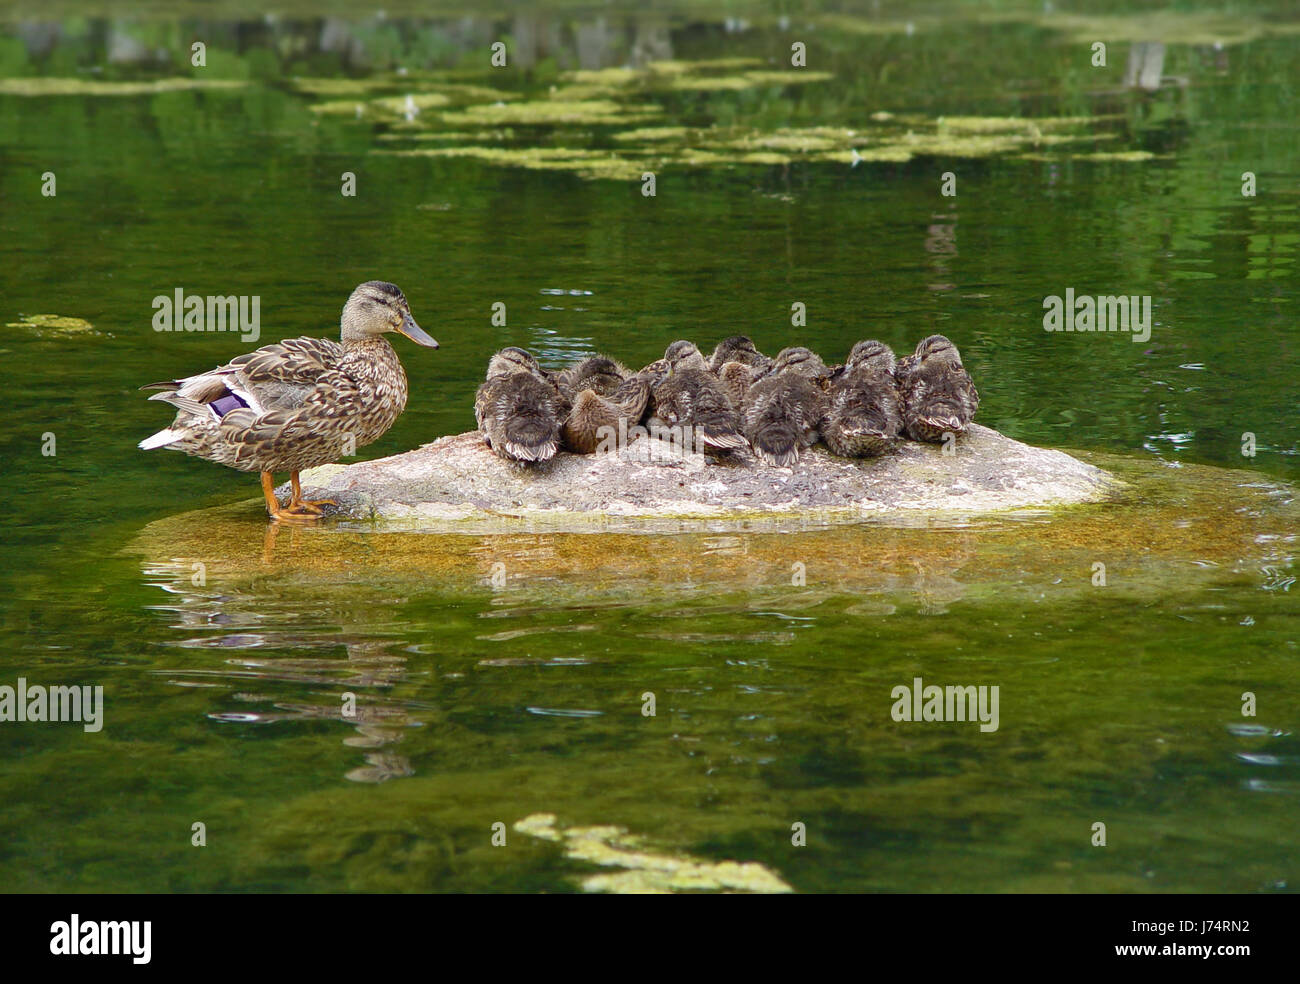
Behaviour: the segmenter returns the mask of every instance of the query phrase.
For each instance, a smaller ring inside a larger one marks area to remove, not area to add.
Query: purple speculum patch
[[[240,408],[247,408],[248,404],[238,396],[233,394],[229,394],[216,400],[209,404],[219,418],[223,418],[226,414],[235,409]]]

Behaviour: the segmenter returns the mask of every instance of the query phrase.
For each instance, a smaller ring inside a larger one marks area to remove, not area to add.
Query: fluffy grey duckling
[[[650,400],[651,384],[646,374],[638,373],[625,380],[608,397],[590,388],[580,391],[573,401],[571,410],[562,428],[565,447],[577,453],[588,454],[595,452],[611,433],[618,434],[620,421],[624,421],[624,432],[639,424],[645,413]]]
[[[702,443],[708,447],[725,452],[745,447],[746,443],[741,433],[739,416],[721,383],[708,367],[695,345],[687,341],[677,341],[667,348],[664,359],[669,372],[653,389],[654,414],[661,424],[671,427],[679,426],[696,428]]]
[[[748,336],[736,335],[723,340],[715,348],[708,361],[709,368],[720,375],[724,366],[729,363],[738,363],[759,370],[769,369],[773,360],[759,352],[754,343]]]
[[[823,390],[827,389],[833,372],[816,353],[805,347],[787,347],[780,351],[767,371],[766,375],[775,375],[786,372],[792,372],[808,380]]]
[[[902,407],[894,374],[895,358],[891,349],[878,340],[859,341],[853,348],[845,364],[834,378],[821,428],[824,441],[833,453],[847,457],[871,457],[883,454],[897,442],[903,429]]]
[[[979,405],[979,396],[971,378],[965,369],[956,346],[943,335],[932,335],[921,341],[912,355],[901,360],[895,370],[903,408],[903,419],[907,434],[915,440],[936,443],[942,442],[945,433],[960,435],[965,432]]]
[[[560,446],[562,426],[570,411],[570,402],[555,384],[545,376],[533,356],[518,347],[506,347],[490,359],[486,380],[476,392],[475,412],[479,427],[493,452],[504,459],[527,463],[543,462],[553,457]]]
[[[819,439],[819,426],[825,411],[826,396],[816,384],[797,371],[787,370],[764,376],[750,387],[743,400],[741,411],[744,434],[760,458],[773,465],[787,467],[796,463],[803,448],[811,446]]]
[[[586,358],[551,376],[552,380],[569,399],[573,399],[584,390],[590,389],[602,396],[611,396],[629,375],[628,371],[616,361],[605,356],[598,355]]]
[[[735,407],[740,407],[751,386],[763,375],[763,369],[734,361],[723,363],[718,373],[718,378],[732,403]]]

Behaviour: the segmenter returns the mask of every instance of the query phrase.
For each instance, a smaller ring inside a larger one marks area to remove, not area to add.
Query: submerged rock
[[[403,527],[430,528],[491,524],[512,517],[565,526],[602,525],[616,519],[730,519],[799,518],[833,522],[902,515],[911,519],[1045,507],[1101,501],[1121,486],[1109,473],[1060,452],[1023,444],[977,424],[946,453],[941,446],[908,442],[881,459],[845,459],[815,447],[791,468],[770,467],[745,454],[727,462],[688,454],[660,440],[640,440],[617,452],[582,456],[563,453],[541,466],[524,467],[493,456],[478,431],[447,437],[401,455],[349,465],[328,465],[303,474],[310,498],[334,498],[340,505],[331,513],[354,519],[392,521]]]

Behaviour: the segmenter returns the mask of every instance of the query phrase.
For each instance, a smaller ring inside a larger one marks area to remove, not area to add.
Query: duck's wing
[[[280,409],[289,410],[301,406],[326,376],[332,373],[342,356],[342,346],[334,340],[304,337],[283,340],[244,354],[210,371],[192,376],[150,384],[140,389],[162,391],[149,398],[169,403],[183,412],[201,413],[213,406],[219,418],[232,409],[244,407],[259,413]],[[226,406],[232,397],[236,402]]]
[[[328,369],[310,389],[307,397],[295,406],[259,412],[251,408],[237,408],[227,412],[221,417],[219,425],[222,438],[228,446],[235,449],[235,460],[264,461],[277,459],[301,452],[306,446],[320,446],[324,453],[354,453],[355,443],[349,441],[349,422],[365,411],[365,401],[358,385],[344,373]]]

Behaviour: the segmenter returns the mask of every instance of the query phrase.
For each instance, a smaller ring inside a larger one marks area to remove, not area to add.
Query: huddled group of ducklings
[[[934,443],[965,432],[978,407],[979,396],[954,344],[943,335],[931,335],[918,344],[913,354],[897,360],[888,345],[871,339],[857,342],[842,365],[830,366],[807,347],[790,347],[770,358],[760,353],[749,337],[737,335],[720,342],[707,360],[694,343],[682,339],[669,345],[662,358],[634,373],[607,356],[591,356],[559,371],[545,371],[531,354],[514,346],[494,354],[475,400],[476,419],[489,446],[499,457],[524,463],[546,462],[562,448],[580,454],[594,453],[611,433],[625,433],[644,423],[651,429],[689,429],[709,453],[724,457],[751,448],[764,462],[784,467],[796,464],[802,450],[822,440],[833,453],[848,457],[874,457],[885,453],[903,438]]]

